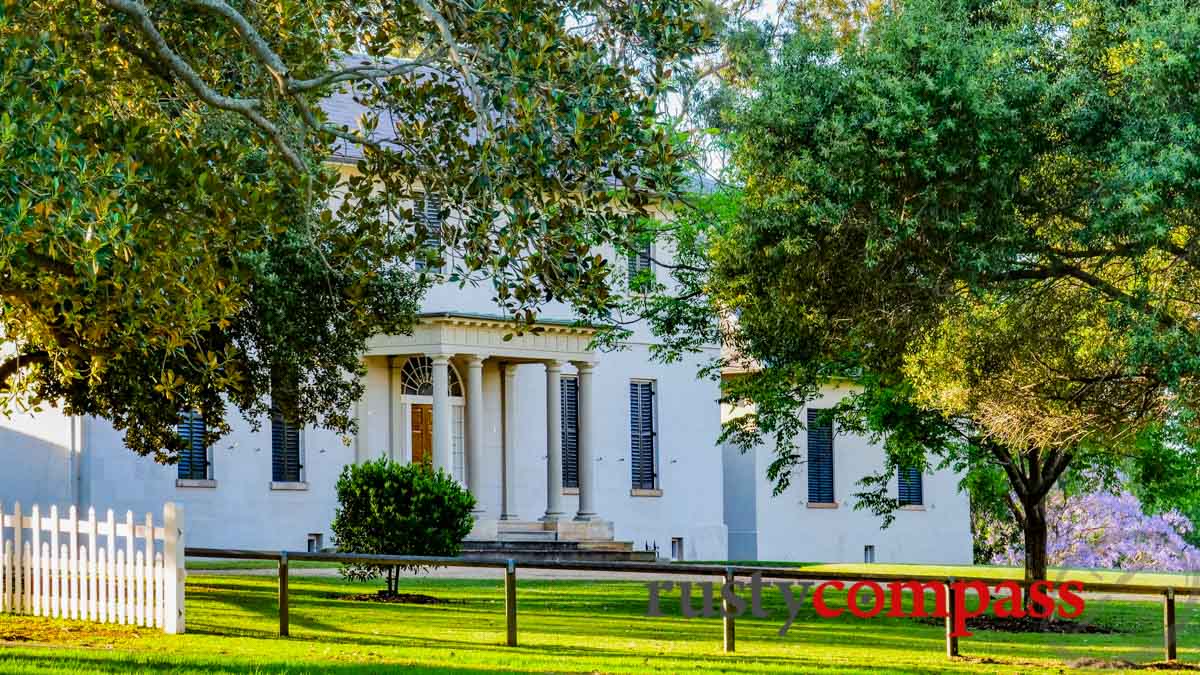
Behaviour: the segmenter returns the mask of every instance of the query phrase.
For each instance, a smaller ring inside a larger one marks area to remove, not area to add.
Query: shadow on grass
[[[522,670],[502,667],[473,668],[415,667],[411,663],[381,661],[357,664],[323,663],[317,668],[292,662],[227,661],[214,659],[202,660],[190,659],[184,664],[172,658],[129,654],[114,656],[71,653],[60,655],[23,652],[11,661],[17,672],[35,672],[39,670],[74,670],[79,672],[102,673],[156,672],[167,673],[287,673],[312,672],[331,673],[335,675],[353,675],[386,672],[411,672],[418,669],[422,672],[461,673],[526,672]],[[13,672],[4,667],[8,660],[4,652],[0,650],[0,667],[5,672]]]

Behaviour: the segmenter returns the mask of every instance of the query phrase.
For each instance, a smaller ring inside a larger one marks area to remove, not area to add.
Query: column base
[[[552,529],[552,526],[561,521],[569,519],[564,512],[548,512],[538,519],[538,520],[547,526],[547,529]]]
[[[502,514],[498,520],[505,521],[515,521],[520,520],[519,516],[512,514]]]

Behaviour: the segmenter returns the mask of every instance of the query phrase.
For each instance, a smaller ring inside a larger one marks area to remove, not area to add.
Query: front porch
[[[375,337],[365,357],[368,371],[365,394],[357,409],[359,432],[355,440],[356,462],[384,456],[403,462],[424,461],[455,476],[476,497],[476,526],[468,539],[477,542],[613,542],[613,523],[602,518],[596,506],[594,392],[595,353],[588,348],[593,329],[550,321],[523,335],[511,335],[513,324],[500,318],[447,314],[424,315],[412,335]],[[544,481],[545,500],[531,513],[527,497],[541,488]]]

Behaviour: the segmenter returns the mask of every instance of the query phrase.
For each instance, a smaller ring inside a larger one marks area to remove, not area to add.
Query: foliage
[[[1200,263],[1194,206],[1200,181],[1197,88],[1179,85],[1200,78],[1200,9],[1180,2],[986,3],[915,0],[865,21],[856,40],[796,25],[730,112],[734,167],[744,186],[739,213],[710,229],[704,241],[707,271],[675,293],[685,305],[706,307],[732,317],[721,337],[727,352],[751,364],[750,372],[727,382],[726,401],[754,409],[725,429],[725,438],[747,447],[766,437],[777,442],[771,474],[781,485],[803,456],[794,449],[803,407],[831,377],[860,376],[864,393],[841,408],[842,424],[886,438],[889,468],[866,482],[862,505],[887,515],[887,485],[897,465],[925,456],[966,473],[968,483],[989,486],[990,508],[1003,498],[1033,551],[1046,532],[1043,499],[1072,465],[1121,470],[1149,452],[1176,453],[1196,438],[1196,398],[1200,372],[1200,324],[1194,307]],[[1155,440],[1155,429],[1178,426],[1177,446]],[[1031,554],[1029,575],[1044,575],[1044,561]],[[1000,471],[1012,490],[994,490]]]
[[[1195,529],[1191,521],[1177,511],[1169,511],[1155,515],[1146,515],[1139,500],[1127,491],[1119,494],[1093,493],[1071,497],[1060,491],[1054,491],[1048,499],[1048,516],[1051,524],[1048,545],[1049,564],[1061,567],[1190,572],[1200,571],[1200,550],[1183,538]],[[992,562],[1004,565],[1020,564],[1024,556],[1020,545],[1003,546]]]
[[[378,588],[331,577],[293,576],[290,587],[292,640],[277,640],[276,581],[272,576],[188,575],[187,587],[188,634],[174,636],[133,626],[99,625],[0,613],[0,632],[12,643],[0,651],[0,672],[19,674],[155,671],[189,674],[257,672],[268,674],[335,671],[341,675],[370,675],[392,667],[424,671],[489,671],[646,673],[648,654],[662,653],[675,670],[704,673],[738,669],[759,673],[821,672],[834,660],[838,673],[918,673],[945,672],[1056,675],[1077,659],[1119,659],[1142,663],[1162,660],[1162,602],[1089,597],[1082,622],[1119,629],[1116,633],[1026,633],[1018,635],[982,630],[961,644],[971,660],[947,661],[942,625],[882,617],[868,622],[848,614],[825,620],[803,606],[785,640],[779,638],[780,616],[788,611],[781,594],[771,587],[761,595],[768,618],[756,618],[748,611],[737,619],[738,651],[723,654],[713,620],[646,618],[646,586],[642,581],[532,580],[518,569],[518,636],[525,649],[504,649],[503,586],[497,578],[454,579],[419,577],[402,579],[400,592],[431,595],[451,604],[430,605],[347,602],[341,598]],[[1178,602],[1180,655],[1188,665],[1191,647],[1200,637],[1200,625],[1186,619],[1190,605],[1182,597]],[[876,573],[964,575],[964,568],[874,565]],[[678,586],[664,598],[663,612],[678,617]],[[829,606],[845,608],[847,591],[825,590]],[[1158,575],[1164,583],[1185,581],[1177,576]],[[700,608],[699,589],[693,586],[693,603]],[[869,573],[860,565],[852,573]]]
[[[229,403],[254,417],[266,413],[273,375],[290,372],[299,383],[295,412],[300,419],[347,430],[351,403],[360,395],[358,356],[370,334],[407,331],[424,286],[392,265],[398,259],[395,247],[361,245],[379,239],[379,226],[321,219],[304,196],[325,194],[327,175],[320,173],[307,188],[266,153],[237,119],[174,96],[159,96],[162,86],[115,47],[90,36],[98,18],[88,9],[34,3],[24,7],[8,4],[0,15],[0,220],[0,329],[10,343],[0,364],[0,413],[48,401],[63,403],[68,414],[102,415],[113,422],[133,450],[169,461],[182,444],[173,431],[181,410],[201,409],[214,436],[226,430],[224,410]],[[28,23],[39,18],[60,19],[59,29],[31,31]]]
[[[471,511],[475,505],[474,496],[440,468],[435,472],[422,464],[403,464],[386,458],[345,466],[336,485],[339,503],[331,529],[340,552],[375,554],[448,557],[458,555],[462,541],[474,526]],[[342,568],[344,576],[351,579],[364,580],[386,575],[389,593],[395,592],[398,575],[397,566],[350,565]]]
[[[224,432],[226,406],[263,420],[274,384],[287,386],[286,412],[298,421],[351,431],[351,403],[361,395],[359,358],[370,335],[408,332],[424,289],[434,282],[494,283],[497,302],[524,330],[548,300],[570,302],[584,319],[604,318],[614,304],[608,260],[591,252],[600,244],[634,238],[648,205],[674,194],[687,166],[685,137],[664,123],[655,108],[673,65],[706,40],[710,30],[693,0],[637,3],[560,0],[488,0],[468,7],[457,2],[347,3],[105,0],[83,3],[42,0],[0,5],[0,325],[9,348],[0,359],[0,414],[60,402],[68,412],[111,419],[134,451],[171,462],[183,443],[172,431],[180,410],[200,409],[214,438]],[[444,225],[438,238],[412,206],[426,194],[439,195]],[[356,129],[333,124],[321,107],[333,99],[362,112]],[[442,274],[426,263],[445,256]]]

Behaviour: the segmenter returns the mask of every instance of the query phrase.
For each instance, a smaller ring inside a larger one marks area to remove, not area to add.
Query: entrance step
[[[507,542],[553,542],[557,541],[557,533],[554,531],[515,531],[507,532],[501,531],[498,535],[500,541]]]
[[[507,520],[501,520],[497,522],[497,528],[500,533],[519,532],[543,532],[547,530],[543,522],[537,521]]]
[[[658,559],[654,551],[634,550],[632,542],[603,541],[574,541],[511,539],[508,535],[497,541],[467,541],[463,543],[462,556],[469,558],[483,558],[496,557],[522,560],[553,561],[557,560],[620,561],[652,562]]]

